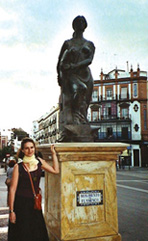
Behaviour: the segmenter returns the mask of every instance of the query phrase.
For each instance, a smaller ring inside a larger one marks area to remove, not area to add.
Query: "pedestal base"
[[[117,197],[116,188],[116,162],[118,154],[122,151],[126,149],[127,145],[118,143],[56,143],[55,147],[58,157],[60,165],[60,175],[46,174],[45,177],[45,217],[48,230],[52,241],[121,241],[121,237],[118,233]],[[40,147],[40,151],[41,151],[45,160],[46,160],[49,155],[46,148]]]
[[[97,238],[98,237],[95,238],[86,239],[88,238],[85,239],[69,240],[70,241],[122,241],[121,236],[120,234],[112,236],[101,237]],[[51,234],[49,234],[50,236],[50,241],[60,241],[62,240],[58,239]]]

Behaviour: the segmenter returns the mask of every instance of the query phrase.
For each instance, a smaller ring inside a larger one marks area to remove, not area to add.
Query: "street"
[[[148,239],[148,169],[147,172],[143,171],[139,172],[140,171],[118,171],[117,174],[117,187],[118,207],[118,213],[119,233],[120,233],[122,237],[122,241],[147,241]]]
[[[122,237],[122,241],[148,241],[148,169],[142,169],[138,168],[129,171],[127,170],[121,170],[117,171],[117,186],[118,208],[118,214],[119,232]],[[6,237],[7,227],[3,227],[7,224],[8,217],[8,213],[4,220],[1,217],[9,211],[1,211],[1,207],[6,207],[6,201],[7,191],[5,181],[6,176],[1,174],[0,178],[0,226],[1,224],[0,233],[0,241],[7,241]],[[43,192],[44,190],[44,178],[41,178],[41,185]]]

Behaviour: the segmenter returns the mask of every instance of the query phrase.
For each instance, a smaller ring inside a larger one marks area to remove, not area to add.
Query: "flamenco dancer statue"
[[[77,16],[73,21],[72,26],[74,30],[73,37],[70,39],[65,41],[61,49],[57,66],[58,78],[58,82],[61,88],[60,101],[59,99],[60,109],[60,135],[59,142],[92,142],[94,139],[93,132],[88,122],[87,117],[87,111],[90,102],[93,89],[93,80],[89,66],[92,62],[95,50],[95,46],[92,42],[87,40],[83,37],[83,33],[87,26],[87,22],[84,16]]]

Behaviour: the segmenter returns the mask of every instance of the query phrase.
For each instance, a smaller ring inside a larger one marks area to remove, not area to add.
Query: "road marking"
[[[0,233],[7,233],[8,231],[8,227],[0,227]]]
[[[0,217],[0,219],[5,219],[9,217],[9,214],[1,214]]]
[[[10,208],[8,207],[0,207],[0,211],[4,210],[8,210]]]
[[[143,180],[140,182],[148,184],[148,180]]]
[[[118,184],[117,185],[117,186],[123,188],[137,191],[141,192],[148,193],[148,190],[141,189],[127,186],[122,185]]]
[[[144,179],[140,180],[139,179],[137,180],[117,180],[117,182],[148,182],[148,179]]]

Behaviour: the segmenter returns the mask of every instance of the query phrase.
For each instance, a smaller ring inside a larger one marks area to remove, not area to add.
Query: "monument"
[[[121,241],[121,237],[118,231],[117,197],[116,182],[116,161],[117,157],[122,151],[126,149],[127,144],[117,143],[93,143],[93,132],[87,120],[87,111],[90,101],[93,88],[93,79],[89,67],[94,56],[95,48],[93,43],[83,38],[83,33],[87,25],[86,19],[82,16],[78,16],[73,21],[73,27],[74,31],[73,38],[64,42],[59,57],[57,68],[59,85],[61,86],[60,105],[60,135],[59,143],[55,143],[55,147],[58,157],[60,167],[60,171],[59,175],[45,174],[45,216],[47,227],[51,241]],[[46,145],[38,146],[38,150],[43,154],[44,159],[50,161],[50,145]]]
[[[93,89],[93,80],[91,72],[89,66],[92,62],[95,50],[95,46],[92,42],[87,40],[83,37],[83,33],[87,26],[87,20],[82,16],[77,16],[73,21],[72,25],[74,30],[73,37],[70,39],[65,41],[61,49],[57,66],[58,78],[58,82],[61,88],[61,93],[59,102],[60,106],[60,121],[59,125],[60,133],[60,137],[59,142],[80,142],[87,141],[89,142],[94,141],[94,130],[90,126],[87,119],[87,111],[90,102]]]

